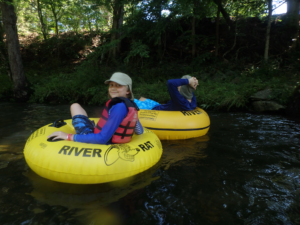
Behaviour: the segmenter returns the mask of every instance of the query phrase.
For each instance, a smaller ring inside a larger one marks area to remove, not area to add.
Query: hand
[[[49,138],[54,137],[53,140],[62,139],[67,140],[67,138],[68,134],[64,132],[60,131],[56,131],[58,132],[55,132],[51,134],[46,138]],[[71,139],[73,140],[72,137]]]
[[[189,79],[189,84],[192,88],[196,90],[196,88],[198,85],[198,80],[194,77],[193,77]]]

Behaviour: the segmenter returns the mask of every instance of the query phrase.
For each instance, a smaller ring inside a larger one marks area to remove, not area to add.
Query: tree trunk
[[[0,23],[0,66],[5,66],[5,68],[7,71],[7,73],[10,79],[12,80],[12,76],[11,72],[9,68],[8,58],[7,55],[5,48],[4,40],[3,38],[4,34],[4,30],[1,20]]]
[[[3,43],[4,30],[3,29],[2,21],[0,19],[0,43]]]
[[[192,56],[193,58],[196,54],[196,44],[195,35],[196,37],[195,28],[195,23],[196,19],[194,15],[192,18]]]
[[[91,20],[89,16],[87,16],[89,29],[89,30],[92,35],[93,29],[92,31]]]
[[[56,36],[58,36],[58,23],[57,16],[54,12],[55,20],[55,26],[56,32]]]
[[[121,30],[123,26],[124,14],[124,6],[122,5],[119,10],[119,13],[120,17],[119,15],[118,26],[119,31],[118,34],[118,38],[121,38],[122,34],[122,30]],[[117,46],[117,53],[120,53],[121,49],[121,42],[119,42]]]
[[[220,8],[218,7],[216,22],[216,43],[215,52],[215,56],[218,56],[219,44],[219,28],[220,12]]]
[[[58,38],[58,22],[56,10],[53,2],[50,6],[51,6],[51,10],[53,14],[55,22],[55,25],[56,35]]]
[[[195,29],[196,30],[195,26],[196,22],[196,9],[197,5],[195,1],[194,0],[193,6],[193,10],[192,25],[192,34],[191,38],[192,46],[192,56],[193,58],[196,54],[196,33]]]
[[[118,13],[117,15],[118,9],[117,11],[116,6],[113,11],[113,22],[112,26],[111,41],[112,42],[118,39],[118,32],[116,31],[118,27]],[[118,50],[117,46],[116,46],[112,48],[110,52],[110,58],[116,59],[115,58],[117,54],[117,48]]]
[[[4,48],[4,42],[3,38],[4,34],[4,30],[3,28],[2,21],[0,21],[0,55],[3,61],[4,59],[4,54],[5,56],[4,51],[5,53]]]
[[[13,0],[7,0],[8,4],[4,2],[0,2],[2,13],[4,28],[6,35],[6,42],[8,51],[9,63],[13,81],[14,87],[14,94],[15,98],[19,101],[26,101],[28,96],[27,89],[27,85],[26,78],[24,73],[22,61],[21,56],[18,36],[16,23],[17,19],[16,15],[14,11]]]
[[[222,0],[213,0],[214,2],[218,7],[218,8],[222,14],[227,24],[230,28],[231,30],[233,29],[233,25],[229,15],[226,11],[222,5]]]
[[[119,39],[119,33],[118,29],[122,27],[123,23],[123,18],[124,6],[119,0],[115,0],[113,8],[113,21],[111,37],[111,42],[115,41]],[[119,42],[116,46],[111,49],[109,56],[114,59],[116,58],[117,54],[119,54],[120,50],[120,44]]]
[[[45,25],[42,13],[41,5],[40,4],[40,0],[37,0],[37,5],[38,15],[41,25],[41,30],[45,41],[46,39],[47,41],[47,32],[46,25]]]
[[[164,56],[164,51],[163,47],[162,36],[164,32],[160,32],[157,36],[155,43],[155,45],[157,56],[159,60],[160,65],[161,64]],[[153,14],[155,17],[158,24],[160,22],[162,17],[161,14],[162,9],[161,0],[153,0],[154,6],[155,4],[155,9],[154,9]]]
[[[299,23],[299,7],[300,1],[298,0],[286,0],[287,4],[287,11],[286,15],[288,18],[289,25],[295,29],[298,29]]]
[[[298,42],[299,42],[298,38],[299,24],[299,11],[300,1],[298,0],[287,0],[287,12],[286,14],[288,23],[290,30],[291,33],[290,34],[293,40],[293,42],[291,50],[296,48]]]
[[[99,32],[99,29],[97,21],[95,23],[96,34],[100,33]]]
[[[272,0],[268,0],[268,21],[266,33],[266,41],[265,45],[264,60],[267,61],[268,61],[269,46],[270,34],[271,27],[272,13]]]

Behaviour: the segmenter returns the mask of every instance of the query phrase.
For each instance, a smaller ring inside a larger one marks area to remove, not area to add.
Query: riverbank
[[[113,72],[120,71],[127,73],[133,78],[133,87],[135,98],[143,96],[164,103],[170,99],[166,85],[167,79],[178,78],[185,74],[189,74],[198,78],[199,82],[199,86],[195,92],[199,107],[209,110],[229,110],[270,111],[283,110],[288,104],[291,99],[299,80],[299,75],[284,68],[279,68],[274,65],[269,64],[258,67],[248,66],[241,68],[236,65],[225,62],[196,67],[178,62],[169,63],[156,66],[148,65],[142,68],[135,68],[122,65],[117,67],[105,66],[95,66],[90,62],[87,61],[79,65],[74,64],[62,66],[56,68],[38,67],[27,67],[25,71],[29,83],[30,97],[29,102],[34,103],[51,103],[58,104],[78,102],[89,105],[103,105],[107,100],[107,87],[103,82],[110,77]],[[1,76],[1,83],[0,96],[2,101],[14,101],[11,90],[11,83],[7,77]],[[268,109],[258,109],[256,105],[258,101],[264,101],[273,102],[278,105],[276,109],[272,106]]]

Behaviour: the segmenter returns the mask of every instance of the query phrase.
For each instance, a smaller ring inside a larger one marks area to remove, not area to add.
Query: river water
[[[93,185],[76,185],[60,183],[44,179],[30,170],[23,156],[23,149],[27,139],[35,130],[60,118],[70,119],[69,105],[51,105],[0,103],[0,225],[35,225],[43,224],[78,225],[167,224],[205,224],[300,224],[300,122],[277,115],[261,115],[246,113],[210,113],[211,127],[207,135],[199,138],[177,141],[162,141],[164,151],[161,160],[152,168],[139,175],[125,181]],[[99,117],[100,107],[86,107],[90,117]]]

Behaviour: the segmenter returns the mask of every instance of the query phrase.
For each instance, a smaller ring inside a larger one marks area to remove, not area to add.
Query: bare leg
[[[144,101],[148,98],[141,97],[139,100],[142,101]]]
[[[72,104],[70,108],[71,114],[72,117],[76,115],[83,115],[87,116],[87,114],[85,110],[79,105],[81,104],[75,103],[73,104]]]

